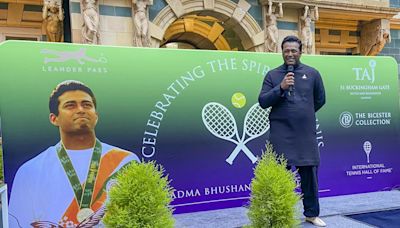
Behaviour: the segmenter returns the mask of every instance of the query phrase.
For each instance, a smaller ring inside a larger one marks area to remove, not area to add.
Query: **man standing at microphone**
[[[278,154],[283,154],[288,161],[288,170],[294,165],[298,170],[301,181],[301,188],[303,195],[303,201],[305,220],[317,226],[327,226],[318,216],[320,211],[319,206],[318,181],[317,172],[320,161],[319,151],[316,136],[316,118],[315,114],[325,103],[325,93],[323,83],[319,72],[315,69],[300,62],[300,58],[302,53],[302,41],[295,36],[286,36],[281,45],[284,64],[268,72],[265,77],[259,97],[259,103],[262,108],[273,107],[269,116],[270,124],[270,142]]]

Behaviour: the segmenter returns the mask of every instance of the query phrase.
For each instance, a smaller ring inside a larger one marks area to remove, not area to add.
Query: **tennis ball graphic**
[[[234,93],[231,99],[232,105],[236,108],[243,108],[246,104],[246,98],[244,94],[239,92],[235,93]]]

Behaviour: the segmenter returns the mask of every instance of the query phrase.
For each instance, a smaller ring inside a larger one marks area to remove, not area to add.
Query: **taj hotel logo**
[[[100,74],[108,74],[108,68],[106,67],[108,62],[107,58],[102,55],[98,56],[91,56],[87,54],[86,48],[80,48],[79,50],[73,51],[62,51],[46,49],[43,49],[39,52],[44,56],[42,68],[42,72],[57,73],[77,73]]]
[[[364,81],[366,80],[370,82],[370,83],[374,83],[375,81],[375,71],[376,65],[377,65],[375,60],[371,59],[368,64],[369,65],[369,69],[368,67],[363,68],[361,67],[356,67],[351,69],[354,71],[356,78],[357,81]]]

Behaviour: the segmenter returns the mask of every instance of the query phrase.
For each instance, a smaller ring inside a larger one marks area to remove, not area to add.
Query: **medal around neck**
[[[94,187],[99,167],[101,156],[102,151],[102,147],[100,141],[96,139],[96,142],[93,150],[92,155],[86,180],[83,186],[81,184],[78,177],[76,172],[69,157],[63,144],[61,142],[59,148],[57,148],[57,154],[60,161],[63,167],[67,177],[74,192],[76,200],[78,204],[80,209],[77,215],[77,219],[79,223],[83,221],[95,212],[90,208],[92,204],[92,196],[94,191]]]
[[[92,209],[88,208],[82,208],[82,210],[81,208],[77,214],[77,219],[79,223],[80,223],[93,214],[95,212]]]

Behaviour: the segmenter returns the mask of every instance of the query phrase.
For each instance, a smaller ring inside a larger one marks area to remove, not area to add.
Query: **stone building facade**
[[[69,0],[0,0],[0,42],[11,39],[20,39],[44,41],[49,40],[48,25],[55,17],[48,16],[52,11],[45,8],[46,4],[60,5],[64,14],[62,22],[65,26],[60,26],[64,33],[63,42],[82,43],[92,43],[101,45],[162,47],[264,52],[274,50],[267,47],[272,41],[278,44],[275,52],[279,52],[281,40],[287,35],[297,35],[311,44],[309,54],[368,55],[391,55],[400,63],[400,0],[394,0],[230,0]],[[45,11],[51,12],[47,16],[43,16]],[[280,6],[283,12],[279,15]]]

